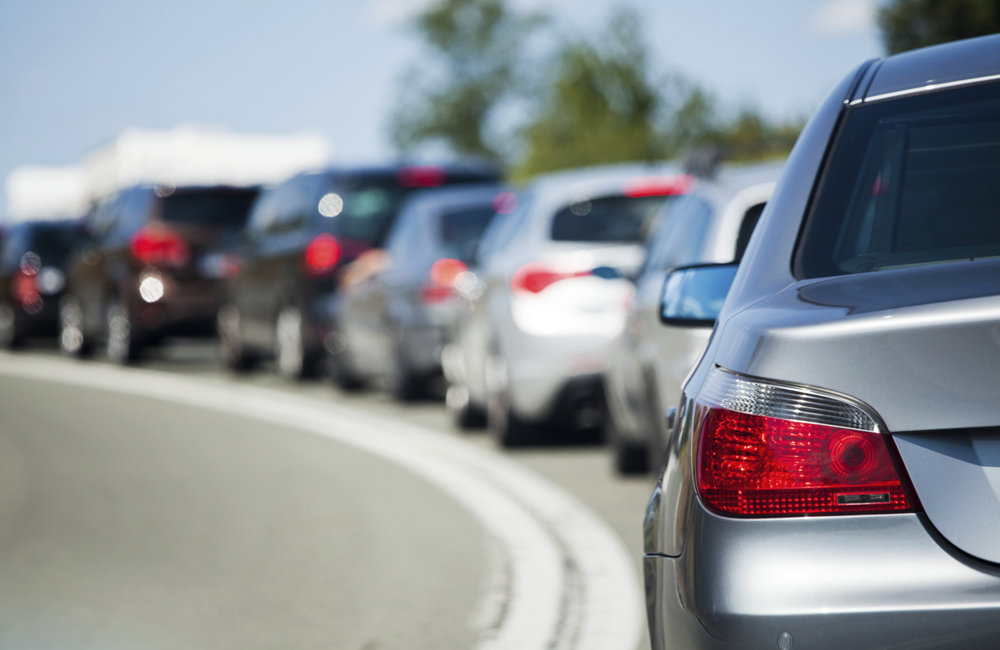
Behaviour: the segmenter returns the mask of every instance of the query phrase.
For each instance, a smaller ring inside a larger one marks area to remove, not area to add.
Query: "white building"
[[[180,126],[170,130],[126,129],[107,143],[92,150],[77,167],[20,167],[11,172],[6,182],[7,216],[10,221],[81,216],[92,201],[137,183],[251,185],[275,183],[305,169],[321,166],[329,160],[329,147],[324,136],[312,134],[288,135],[267,135],[235,133],[222,129]]]

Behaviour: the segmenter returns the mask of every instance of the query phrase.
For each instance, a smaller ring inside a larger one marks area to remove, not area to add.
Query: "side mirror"
[[[703,264],[672,269],[667,275],[661,296],[660,311],[660,321],[667,325],[691,327],[712,327],[721,310],[738,268],[738,264]]]

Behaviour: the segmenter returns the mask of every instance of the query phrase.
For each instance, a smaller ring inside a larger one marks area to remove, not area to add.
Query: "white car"
[[[664,459],[665,415],[677,406],[683,382],[705,348],[711,332],[711,321],[681,325],[663,325],[660,318],[660,298],[667,272],[674,267],[698,264],[738,262],[783,167],[783,161],[749,165],[723,166],[709,177],[699,177],[690,193],[669,206],[669,210],[647,242],[646,258],[636,279],[635,298],[627,313],[625,327],[614,343],[604,383],[609,412],[605,424],[605,438],[612,450],[616,469],[622,473],[636,473],[660,468]]]
[[[484,236],[479,253],[478,283],[466,291],[468,303],[452,348],[445,353],[445,372],[449,382],[448,404],[460,424],[470,424],[485,413],[491,432],[504,447],[533,442],[559,429],[599,431],[604,404],[601,378],[607,365],[609,345],[622,330],[626,305],[631,297],[631,285],[618,278],[634,273],[642,261],[642,245],[664,201],[687,192],[692,178],[670,167],[625,165],[564,172],[541,177],[510,199],[505,218],[496,220]]]

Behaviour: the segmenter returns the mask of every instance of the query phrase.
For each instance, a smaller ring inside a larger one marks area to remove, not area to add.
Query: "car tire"
[[[82,308],[78,300],[72,296],[66,296],[60,301],[59,310],[59,346],[61,351],[68,356],[82,359],[90,356],[93,348],[91,342],[85,333],[83,322],[83,315]]]
[[[510,402],[508,385],[509,381],[507,374],[505,361],[497,357],[493,357],[490,361],[492,368],[489,372],[493,379],[489,392],[487,411],[487,428],[490,434],[501,447],[508,448],[523,446],[534,440],[537,428],[520,417],[514,410]]]
[[[107,357],[111,362],[121,365],[133,364],[139,360],[142,352],[141,335],[126,307],[117,301],[113,301],[106,310],[106,351]]]
[[[392,359],[389,377],[389,392],[394,399],[401,402],[411,402],[425,397],[427,393],[425,377],[413,371],[407,360],[406,355],[401,347],[397,347]]]
[[[615,470],[622,475],[635,475],[647,473],[649,469],[649,454],[646,446],[636,441],[628,440],[616,433],[612,415],[607,412],[605,422],[605,439],[610,446]]]
[[[8,303],[4,303],[0,305],[0,348],[11,350],[17,349],[23,345],[23,337],[17,313],[14,307]]]
[[[285,306],[279,313],[275,322],[275,362],[279,375],[289,380],[300,380],[314,376],[317,364],[307,351],[303,330],[304,326],[302,310],[295,306]]]
[[[224,368],[234,372],[245,372],[253,369],[257,361],[256,356],[247,351],[243,341],[240,326],[240,316],[238,308],[233,303],[226,303],[219,308],[217,315],[217,333],[219,341],[219,348],[220,360]]]
[[[455,427],[462,430],[484,429],[487,423],[487,414],[485,409],[472,404],[467,387],[456,383],[448,386],[446,390],[445,400],[446,408]]]

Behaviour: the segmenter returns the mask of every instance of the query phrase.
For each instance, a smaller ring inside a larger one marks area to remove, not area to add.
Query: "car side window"
[[[278,193],[283,186],[279,185],[267,189],[262,192],[255,203],[248,218],[247,229],[247,233],[251,238],[255,238],[266,232],[276,216],[277,199]]]
[[[710,204],[696,195],[686,195],[673,203],[667,215],[661,222],[653,237],[643,270],[665,271],[673,267],[682,266],[697,261],[702,243],[706,235],[713,210]]]
[[[765,207],[765,203],[759,203],[747,209],[742,220],[736,243],[734,255],[734,261],[737,262],[741,261],[754,229]]]
[[[515,195],[516,204],[511,212],[502,218],[493,220],[483,236],[477,255],[481,264],[485,265],[489,263],[494,255],[506,248],[528,221],[528,216],[531,210],[532,198],[529,193],[519,193]]]

